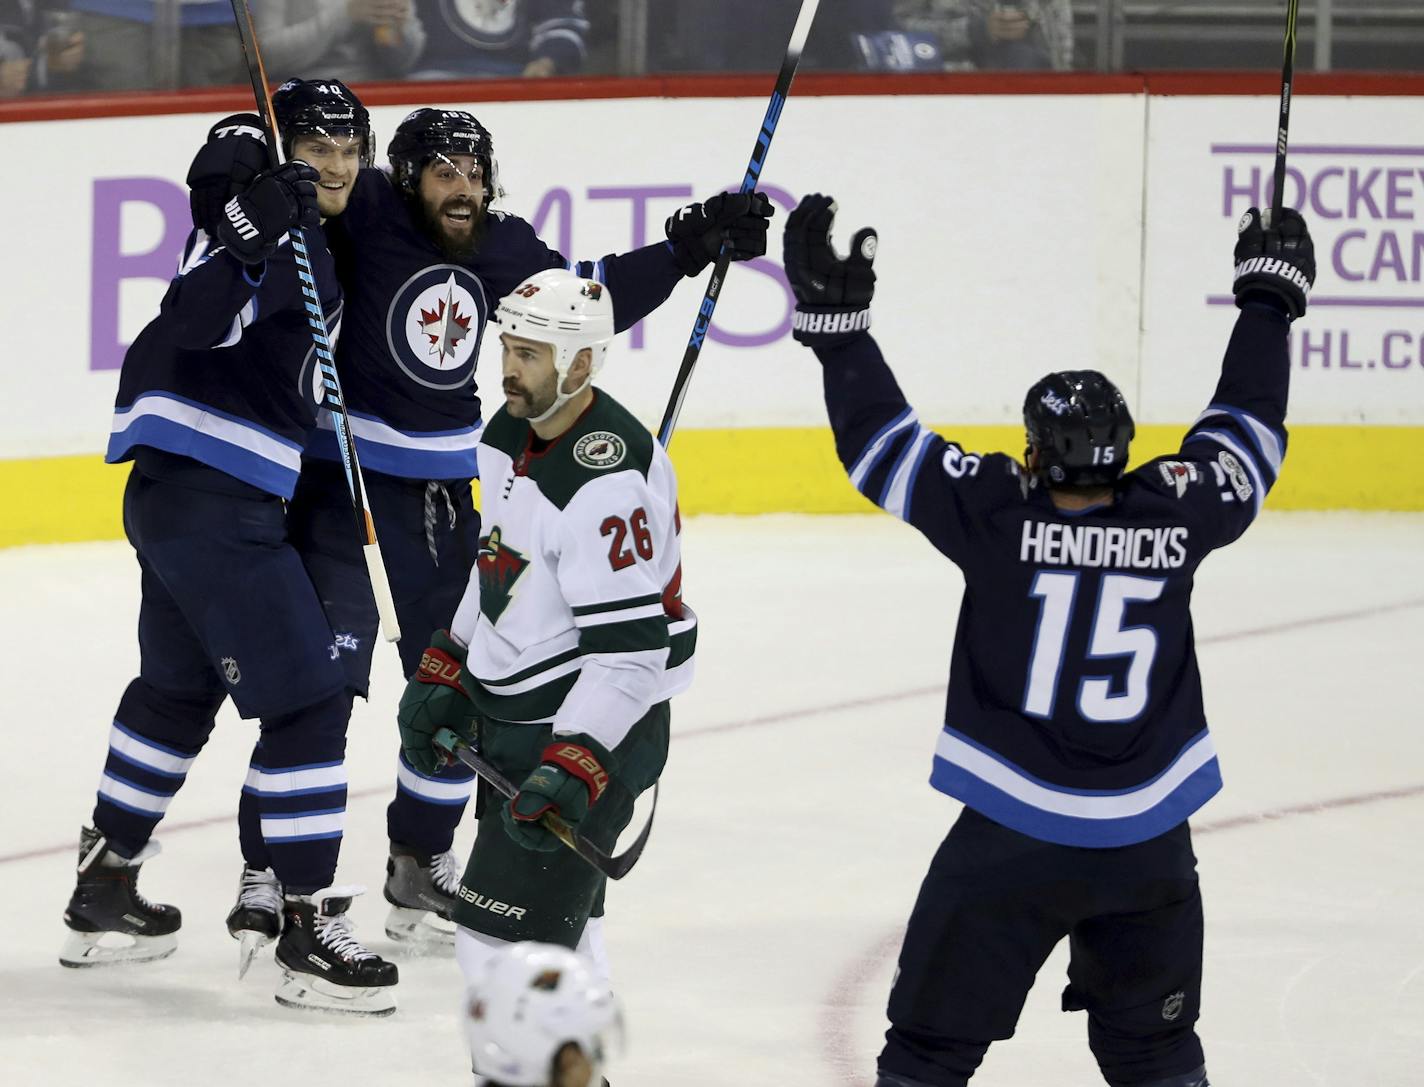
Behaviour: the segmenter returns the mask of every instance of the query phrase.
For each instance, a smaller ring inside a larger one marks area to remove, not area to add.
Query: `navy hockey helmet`
[[[421,108],[408,115],[397,128],[387,152],[397,185],[407,193],[415,193],[423,167],[436,156],[472,155],[480,162],[487,201],[504,195],[499,185],[497,161],[494,157],[491,133],[468,111]]]
[[[1039,450],[1035,473],[1045,478],[1051,486],[1107,485],[1115,482],[1125,470],[1135,426],[1122,394],[1110,380],[1095,370],[1051,372],[1028,390],[1024,406],[1024,419],[1029,450]]]
[[[277,127],[280,132],[285,156],[290,159],[294,139],[302,135],[360,137],[362,166],[370,166],[374,160],[374,140],[368,112],[359,99],[344,83],[335,79],[290,79],[281,85],[273,95],[272,101]]]

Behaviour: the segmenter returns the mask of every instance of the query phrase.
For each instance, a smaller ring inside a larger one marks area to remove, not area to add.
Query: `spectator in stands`
[[[655,69],[702,71],[776,71],[801,4],[797,0],[665,0],[651,4],[649,12],[650,58]],[[802,61],[806,68],[849,70],[867,67],[864,41],[899,29],[891,0],[822,0]]]
[[[0,0],[0,98],[13,97],[29,91],[50,90],[52,78],[61,78],[76,69],[82,61],[84,46],[83,33],[61,25],[58,14],[46,12],[36,0]]]
[[[426,46],[410,78],[425,79],[480,77],[545,77],[580,72],[586,59],[586,38],[590,28],[584,0],[415,0],[415,8],[426,31]]]
[[[69,10],[74,13],[74,28],[84,36],[83,59],[74,73],[54,86],[61,89],[119,90],[152,88],[164,80],[162,29],[171,4],[176,10],[178,42],[176,82],[179,87],[245,83],[247,78],[234,25],[233,13],[229,0],[70,0]]]
[[[997,70],[1051,69],[1064,70],[1072,68],[1073,37],[1071,0],[1015,0],[1011,4],[989,0],[895,0],[896,17],[906,30],[936,35],[947,68],[971,68]]]
[[[415,10],[414,0],[251,0],[267,74],[277,83],[293,77],[335,78],[348,83],[373,79],[394,79],[406,75],[425,46],[425,32]]]

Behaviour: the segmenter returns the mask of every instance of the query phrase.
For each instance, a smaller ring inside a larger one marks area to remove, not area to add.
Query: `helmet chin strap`
[[[590,373],[583,383],[576,389],[571,392],[558,391],[554,400],[550,407],[538,416],[530,417],[531,424],[537,424],[545,422],[557,412],[567,402],[580,394],[591,385],[593,375]],[[560,373],[558,385],[560,390],[567,377],[567,373]]]

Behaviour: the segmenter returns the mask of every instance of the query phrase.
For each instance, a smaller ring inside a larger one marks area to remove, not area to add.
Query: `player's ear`
[[[578,389],[589,379],[592,362],[592,351],[588,348],[579,349],[570,366],[562,391],[566,392]]]

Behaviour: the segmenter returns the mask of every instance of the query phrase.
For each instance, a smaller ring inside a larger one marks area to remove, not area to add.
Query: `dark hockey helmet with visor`
[[[396,182],[403,191],[414,194],[418,186],[421,170],[432,160],[462,155],[475,156],[480,166],[487,201],[503,195],[498,178],[498,165],[493,153],[492,135],[469,111],[421,108],[408,115],[397,128],[387,152]]]
[[[361,161],[363,166],[371,166],[374,160],[374,138],[370,125],[369,113],[354,93],[341,81],[334,79],[290,79],[281,85],[273,95],[272,101],[276,124],[281,136],[285,156],[290,160],[295,139],[301,136],[346,137],[355,136],[361,139]]]
[[[1121,391],[1099,371],[1085,370],[1050,373],[1029,389],[1024,404],[1024,420],[1028,445],[1027,459],[1036,448],[1039,456],[1034,471],[1052,486],[1109,485],[1117,481],[1125,470],[1135,426]]]

